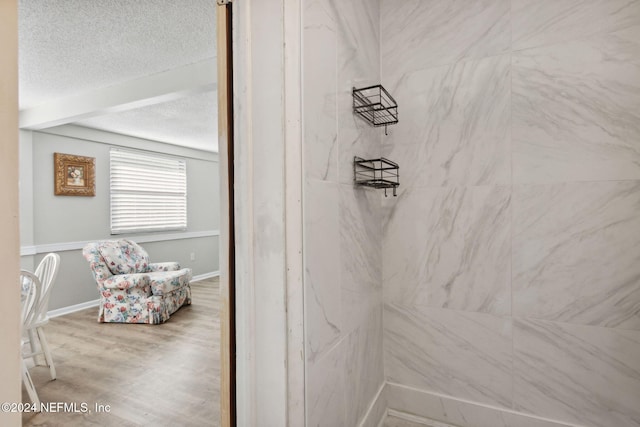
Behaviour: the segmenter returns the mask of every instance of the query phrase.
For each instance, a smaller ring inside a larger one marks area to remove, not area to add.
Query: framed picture
[[[54,163],[55,195],[78,196],[95,196],[95,158],[59,153],[54,153]]]

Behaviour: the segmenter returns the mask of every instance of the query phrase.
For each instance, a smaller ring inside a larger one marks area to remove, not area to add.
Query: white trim
[[[293,161],[300,142],[296,137],[299,117],[295,100],[298,81],[294,68],[298,51],[290,42],[297,43],[293,21],[299,20],[300,0],[249,0],[233,3],[234,82],[235,194],[236,370],[236,390],[237,426],[244,427],[259,425],[288,426],[304,425],[303,396],[299,389],[303,384],[303,355],[299,350],[293,360],[288,357],[304,342],[299,339],[302,319],[298,316],[302,301],[301,285],[295,284],[302,269],[295,252],[299,244],[294,234],[302,217],[297,186],[301,186]]]
[[[20,256],[28,256],[35,255],[39,252],[37,252],[37,247],[35,246],[22,246],[20,250]]]
[[[423,425],[426,427],[455,427],[453,425],[437,421],[395,410],[389,409],[387,412],[387,416],[391,416],[407,421],[417,424]]]
[[[285,176],[285,213],[286,283],[287,363],[286,367],[287,383],[287,426],[301,426],[305,424],[306,411],[305,398],[305,381],[304,289],[303,280],[304,275],[303,252],[303,153],[301,141],[303,140],[302,99],[302,2],[298,0],[284,0],[283,4],[284,58],[284,104],[285,124],[284,128]]]
[[[377,426],[375,427],[385,427],[386,420],[388,416],[389,411],[386,407],[384,413]]]
[[[386,393],[388,409],[390,414],[395,412],[411,414],[430,420],[438,414],[426,413],[430,408],[440,408],[446,403],[448,408],[457,407],[455,412],[466,413],[464,412],[481,413],[487,416],[496,414],[501,417],[515,417],[530,420],[536,420],[541,426],[544,422],[550,427],[584,427],[579,425],[571,423],[519,412],[514,410],[454,397],[392,382],[387,382]],[[466,418],[470,418],[469,413]]]
[[[385,392],[386,382],[383,382],[380,387],[374,398],[370,404],[366,412],[361,421],[358,425],[360,427],[373,426],[377,426],[384,425],[384,421],[386,417],[387,413],[386,403],[384,394]],[[381,419],[373,419],[376,415],[376,411],[381,405],[385,407]]]
[[[58,309],[48,311],[47,314],[49,318],[53,318],[83,310],[85,309],[99,306],[100,302],[100,298],[95,300],[93,300],[77,304],[65,307]]]
[[[220,271],[218,270],[219,271],[215,271],[198,275],[192,277],[191,282],[195,282],[205,280],[210,278],[217,277],[220,275]]]
[[[142,235],[130,235],[132,236],[123,235],[111,236],[112,239],[129,239],[133,240],[137,243],[145,243],[188,239],[219,236],[220,234],[219,230],[209,230],[205,231],[198,231],[179,233],[169,233]],[[21,247],[21,256],[41,254],[42,253],[70,251],[75,250],[80,250],[89,243],[103,239],[94,239],[90,240],[71,242],[54,243],[31,246],[25,246]]]

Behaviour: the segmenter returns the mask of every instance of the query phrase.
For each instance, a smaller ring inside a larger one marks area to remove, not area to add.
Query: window
[[[137,232],[179,230],[185,230],[187,226],[187,197],[186,164],[183,160],[135,151],[112,149],[110,153],[110,190],[111,234],[119,234]]]

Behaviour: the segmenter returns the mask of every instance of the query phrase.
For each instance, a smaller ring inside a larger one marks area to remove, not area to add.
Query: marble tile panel
[[[307,395],[306,404],[307,426],[320,427],[332,427],[345,425],[345,418],[346,414],[344,381],[345,365],[345,351],[346,341],[342,340],[338,345],[325,355],[316,361],[307,363],[306,384],[305,390]]]
[[[380,71],[380,0],[357,0],[339,1],[335,1],[338,42],[338,64],[339,90],[349,89],[358,82],[365,83],[374,79],[379,79]]]
[[[383,155],[400,164],[400,190],[417,186],[476,185],[506,185],[511,183],[510,121],[511,117],[511,60],[508,54],[460,63],[453,66],[432,68],[406,74],[399,83],[389,88],[398,103],[399,123],[389,128],[389,137],[383,137]]]
[[[337,133],[337,99],[336,95],[337,85],[337,26],[334,0],[311,0],[304,3],[303,14],[303,83],[303,104],[304,138],[303,150],[305,176],[314,179],[337,181],[337,162],[338,156]]]
[[[531,416],[506,409],[502,410],[498,408],[461,400],[393,383],[388,383],[385,392],[388,397],[389,413],[393,414],[397,411],[404,413],[435,420],[459,427],[569,427],[571,425],[558,421]]]
[[[636,0],[512,0],[512,12],[513,50],[519,50],[573,40],[599,33],[613,32],[633,25],[637,25],[640,20],[640,1]]]
[[[513,122],[512,127],[513,149],[513,174],[515,183],[549,183],[553,182],[640,179],[640,65],[640,25],[617,32],[545,47],[515,52],[513,56]]]
[[[380,158],[382,149],[381,142],[381,138],[385,136],[383,128],[373,127],[366,121],[353,113],[353,107],[352,86],[338,93],[339,106],[338,129],[338,181],[342,184],[354,185],[354,156],[364,159],[373,159]],[[366,87],[373,84],[379,84],[377,79],[368,83],[357,84],[356,87]]]
[[[514,319],[514,409],[525,412],[539,414],[579,425],[596,426],[637,427],[640,421],[640,332],[624,330],[519,319]]]
[[[380,0],[352,0],[337,2],[338,54],[338,83],[337,87],[338,113],[338,165],[339,183],[353,184],[353,156],[364,158],[380,158],[380,140],[382,133],[381,129],[372,127],[369,123],[353,113],[353,87],[362,88],[380,83],[379,9]]]
[[[382,201],[384,217],[383,228],[383,257],[382,270],[384,302],[413,301],[420,290],[426,273],[424,269],[427,265],[424,261],[428,256],[426,240],[428,231],[425,217],[431,208],[429,201],[421,192],[416,190],[402,192],[398,197],[388,197]]]
[[[382,427],[382,424],[386,418],[388,405],[387,404],[385,388],[386,390],[386,384],[383,384],[379,391],[379,393],[368,411],[367,415],[365,417],[358,425],[358,427]]]
[[[354,330],[346,339],[346,366],[345,379],[346,425],[357,426],[364,418],[368,409],[375,399],[380,388],[384,382],[383,345],[382,306],[380,305],[372,310],[367,317],[367,321]]]
[[[380,193],[367,188],[356,187],[351,184],[340,185],[340,200],[339,204],[340,214],[340,232],[342,284],[342,288],[362,292],[373,292],[381,289],[382,249],[382,217]]]
[[[385,371],[388,381],[482,403],[511,407],[512,378],[511,319],[480,313],[471,313],[442,309],[385,304],[384,324]]]
[[[515,316],[528,317],[573,323],[640,330],[640,214],[640,181],[620,181],[521,186],[515,186],[513,200],[513,311]]]
[[[339,192],[338,184],[315,180],[308,180],[305,185],[304,206],[304,232],[305,249],[304,253],[305,323],[306,361],[314,361],[341,337],[342,317],[340,278]]]
[[[510,22],[510,0],[486,0],[478,1],[456,0],[445,1],[435,0],[381,0],[381,48],[383,80],[387,82],[397,81],[401,73],[453,63],[463,59],[480,58],[509,52],[511,39]]]
[[[345,289],[341,289],[341,296],[342,318],[342,331],[345,335],[354,331],[354,330],[368,321],[368,317],[373,309],[381,307],[382,303],[382,290],[377,291],[365,292],[366,293]]]
[[[511,196],[509,187],[445,187],[417,189],[406,207],[402,196],[386,226],[383,253],[385,261],[384,291],[385,301],[505,315],[511,314],[510,298],[510,255],[511,247],[510,202]],[[409,259],[410,270],[403,259]]]

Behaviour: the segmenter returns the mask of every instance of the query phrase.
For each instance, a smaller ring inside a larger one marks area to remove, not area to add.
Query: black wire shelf
[[[398,115],[397,104],[394,99],[382,85],[376,85],[359,89],[353,88],[353,108],[355,113],[375,127],[381,126],[385,126],[385,135],[387,132],[387,126],[398,123]]]
[[[399,185],[399,165],[396,163],[383,157],[375,159],[365,159],[355,156],[354,159],[354,181],[356,185],[365,186],[385,190],[385,198],[387,195],[387,189],[393,189],[393,197],[397,196],[396,190]]]

